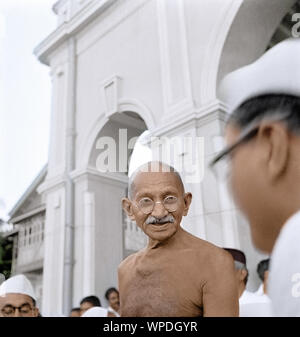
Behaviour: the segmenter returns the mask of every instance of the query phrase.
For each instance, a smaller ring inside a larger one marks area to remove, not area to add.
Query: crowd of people
[[[40,310],[37,305],[37,299],[31,283],[25,275],[21,274],[10,277],[0,285],[0,317],[42,317]],[[80,306],[72,308],[68,317],[120,317],[119,309],[120,311],[119,291],[114,287],[110,287],[105,293],[105,297],[109,307],[102,307],[99,297],[92,295],[84,297],[80,302]]]
[[[268,278],[269,268],[270,259],[266,259],[259,262],[257,266],[257,273],[261,281],[260,285],[256,292],[251,292],[246,289],[247,283],[248,283],[249,273],[247,266],[245,254],[241,251],[236,249],[223,248],[227,251],[232,255],[234,262],[235,267],[239,299],[239,317],[272,317],[271,301],[267,293],[267,282]]]
[[[269,259],[264,260],[259,263],[257,267],[257,273],[262,282],[258,289],[255,293],[246,290],[249,273],[247,267],[245,254],[241,250],[224,248],[227,251],[232,255],[236,271],[236,284],[239,296],[239,309],[240,317],[268,317],[272,316],[271,309],[270,300],[267,294],[267,283],[269,268]],[[16,275],[3,282],[0,286],[0,317],[40,317],[42,316],[36,302],[36,297],[31,283],[25,275]],[[119,291],[114,287],[110,287],[105,293],[105,298],[108,304],[106,308],[102,306],[99,297],[94,295],[87,296],[82,299],[79,306],[71,309],[69,317],[120,317],[120,306]]]
[[[109,304],[107,308],[102,307],[100,299],[96,295],[91,295],[83,298],[80,302],[80,306],[72,308],[70,313],[70,317],[120,317],[120,312],[119,314],[120,309],[119,292],[116,288],[112,287],[105,292],[105,298]]]

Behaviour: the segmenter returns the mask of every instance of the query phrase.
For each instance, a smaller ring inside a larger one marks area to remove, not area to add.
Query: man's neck
[[[154,240],[150,238],[147,246],[147,250],[149,250],[161,248],[166,246],[167,244],[168,248],[169,248],[178,246],[181,242],[181,239],[184,234],[184,231],[180,226],[175,233],[170,237],[165,240],[161,241],[157,240]]]
[[[289,205],[288,207],[284,208],[282,206],[282,210],[281,214],[274,214],[274,220],[270,222],[274,224],[274,229],[272,235],[270,235],[268,239],[269,239],[268,246],[266,250],[266,252],[270,254],[273,250],[275,243],[279,236],[280,232],[284,226],[289,220],[293,216],[300,211],[300,201],[299,203],[295,203],[295,205]]]

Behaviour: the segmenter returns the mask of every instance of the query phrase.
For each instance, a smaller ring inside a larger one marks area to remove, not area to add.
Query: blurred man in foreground
[[[257,248],[267,253],[272,253],[271,265],[268,288],[272,303],[274,314],[281,316],[300,316],[299,276],[300,264],[300,248],[299,244],[300,230],[300,88],[300,39],[289,39],[277,45],[269,50],[257,61],[226,76],[220,87],[220,97],[229,107],[231,113],[227,123],[225,135],[227,146],[211,163],[211,167],[217,168],[218,163],[226,161],[233,195],[238,205],[250,222],[252,239]]]

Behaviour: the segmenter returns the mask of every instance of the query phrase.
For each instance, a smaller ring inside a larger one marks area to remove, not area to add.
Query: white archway
[[[238,11],[227,35],[220,59],[218,71],[218,81],[222,79],[227,73],[253,62],[265,52],[270,41],[273,35],[283,18],[290,10],[297,0],[244,0]]]
[[[200,93],[201,102],[208,103],[217,99],[217,92],[218,84],[223,77],[228,73],[244,65],[251,63],[264,53],[276,29],[283,18],[297,0],[232,0],[231,5],[222,7],[215,19],[218,23],[214,25],[206,49],[210,51],[207,53],[202,67]]]
[[[84,141],[79,151],[79,158],[78,163],[80,163],[80,169],[84,169],[88,167],[90,155],[91,155],[92,148],[96,138],[103,128],[110,120],[106,115],[101,115],[95,122],[92,127],[87,133]],[[154,129],[156,124],[155,120],[151,111],[142,103],[136,99],[120,99],[118,105],[118,113],[123,113],[129,111],[135,113],[143,119],[145,123],[148,130]]]

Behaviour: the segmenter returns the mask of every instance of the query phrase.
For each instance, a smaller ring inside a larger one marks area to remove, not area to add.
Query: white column
[[[164,109],[165,114],[164,118],[167,122],[170,117],[179,116],[186,110],[191,111],[193,107],[193,103],[191,87],[189,60],[188,54],[185,19],[183,0],[157,0],[158,27],[160,48],[160,54],[162,77],[164,96]]]
[[[227,181],[218,181],[218,191],[220,207],[220,213],[222,222],[223,240],[223,247],[234,248],[239,249],[240,245],[237,226],[236,208],[230,195],[228,190]],[[213,147],[215,151],[215,153],[219,151],[223,148],[225,144],[223,136],[217,136],[212,139],[213,143]]]
[[[83,292],[84,296],[95,293],[95,240],[94,242],[95,234],[95,198],[94,193],[86,192],[84,194],[84,220],[83,243],[83,268],[84,266],[83,274]]]

